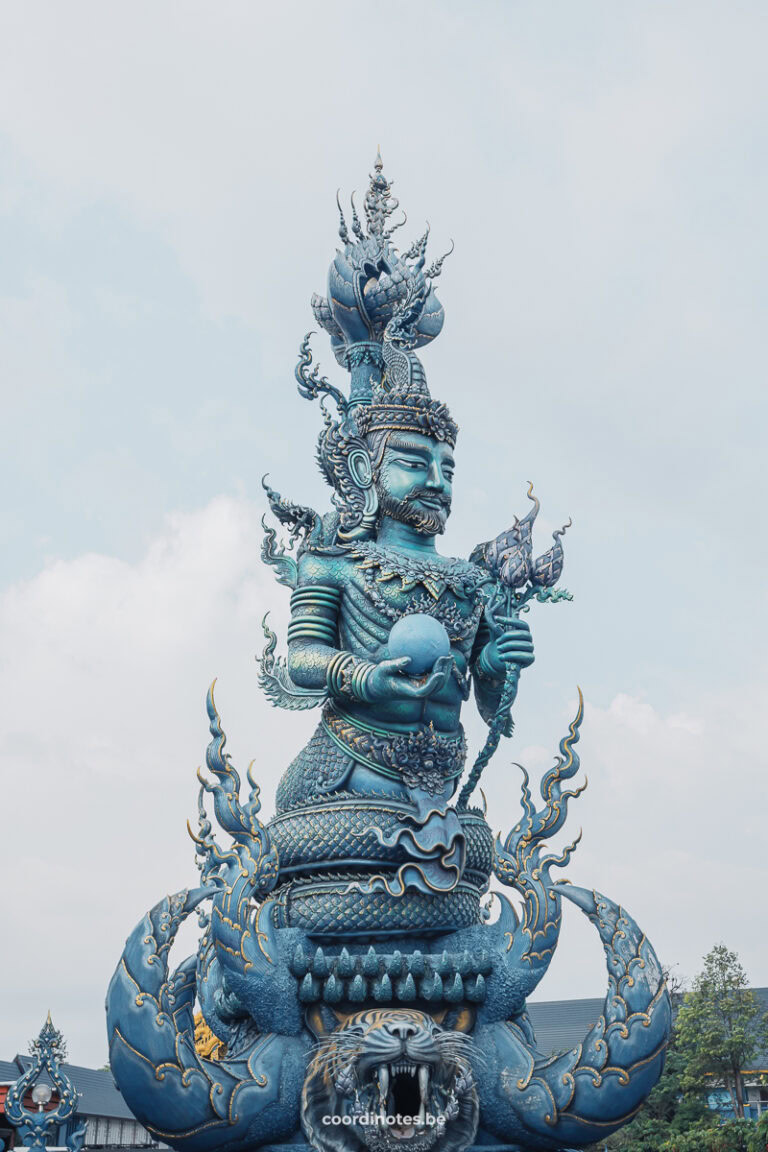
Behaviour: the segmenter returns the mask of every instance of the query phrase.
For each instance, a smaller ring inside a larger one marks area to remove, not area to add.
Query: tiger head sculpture
[[[436,1019],[417,1010],[381,1008],[345,1015],[335,1014],[337,1026],[329,1032],[319,1012],[311,1023],[319,1041],[309,1066],[302,1095],[302,1121],[308,1141],[322,1152],[359,1152],[361,1147],[377,1152],[389,1152],[406,1147],[411,1152],[426,1152],[438,1143],[442,1152],[462,1152],[472,1143],[478,1126],[479,1104],[470,1062],[472,1043],[462,1031],[441,1026]]]

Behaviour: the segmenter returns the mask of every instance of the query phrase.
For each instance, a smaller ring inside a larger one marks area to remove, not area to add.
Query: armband
[[[306,585],[295,590],[291,598],[291,618],[288,628],[287,638],[289,643],[294,640],[308,640],[332,646],[336,645],[338,613],[341,599],[341,591],[331,586],[319,585]]]

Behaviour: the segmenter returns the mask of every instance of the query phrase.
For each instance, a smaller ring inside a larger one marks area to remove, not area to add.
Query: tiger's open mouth
[[[363,1138],[368,1147],[377,1150],[391,1149],[396,1144],[407,1144],[410,1152],[427,1152],[444,1133],[447,1125],[457,1112],[454,1094],[438,1087],[433,1078],[434,1067],[427,1063],[417,1063],[405,1057],[373,1067],[365,1087],[369,1103],[370,1121],[363,1130]]]
[[[411,1139],[417,1127],[426,1128],[428,1113],[436,1125],[436,1117],[430,1111],[430,1090],[431,1070],[427,1064],[418,1065],[406,1059],[393,1063],[380,1065],[375,1073],[379,1098],[379,1116],[383,1112],[385,1116],[408,1119],[410,1123],[390,1125],[389,1130],[396,1139]]]
[[[464,1152],[472,1143],[478,1126],[479,1102],[472,1069],[473,1047],[464,1033],[440,1028],[429,1017],[415,1010],[377,1008],[347,1018],[346,1023],[318,1045],[307,1075],[302,1102],[302,1122],[313,1146],[324,1152],[437,1152]]]

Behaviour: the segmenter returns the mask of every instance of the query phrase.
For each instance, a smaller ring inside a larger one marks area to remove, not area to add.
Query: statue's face
[[[380,513],[407,524],[424,535],[435,535],[444,531],[451,506],[454,458],[451,446],[416,432],[392,432],[389,437],[375,479]]]

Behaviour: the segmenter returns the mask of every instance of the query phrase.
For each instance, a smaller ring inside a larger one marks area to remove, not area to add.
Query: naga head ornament
[[[365,228],[359,217],[353,200],[349,227],[339,202],[341,246],[329,268],[326,296],[313,295],[312,308],[316,321],[329,334],[336,361],[350,373],[349,396],[313,369],[308,334],[302,342],[296,376],[300,394],[309,399],[331,397],[338,411],[334,420],[327,413],[318,444],[318,459],[323,476],[334,489],[334,501],[339,517],[338,535],[342,541],[370,535],[374,529],[378,506],[373,476],[389,435],[394,432],[415,433],[454,447],[458,429],[446,406],[430,396],[424,368],[415,352],[439,335],[445,314],[433,288],[448,252],[425,267],[429,229],[402,254],[394,246],[391,235],[403,223],[390,220],[398,207],[378,154],[364,203]]]

